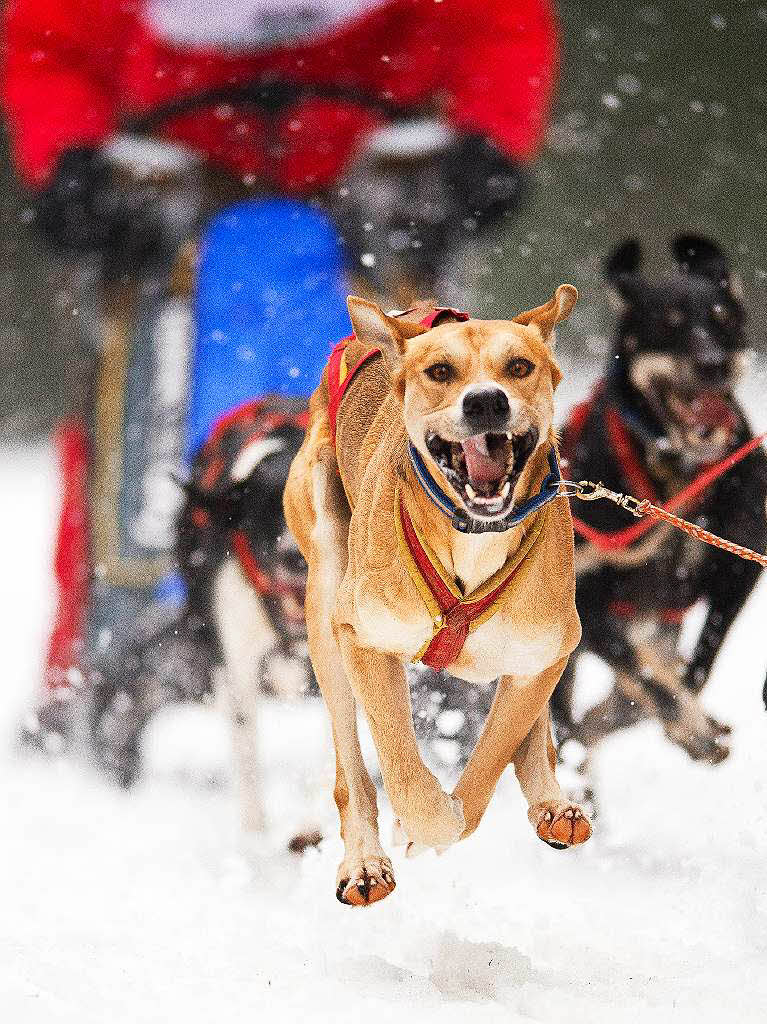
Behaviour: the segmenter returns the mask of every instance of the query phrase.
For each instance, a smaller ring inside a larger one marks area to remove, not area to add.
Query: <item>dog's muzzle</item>
[[[426,435],[426,446],[432,458],[448,482],[458,494],[462,503],[472,516],[494,519],[505,516],[512,508],[514,488],[538,442],[539,434],[537,428],[531,427],[521,433],[487,431],[474,434],[460,441],[452,441],[432,432]]]

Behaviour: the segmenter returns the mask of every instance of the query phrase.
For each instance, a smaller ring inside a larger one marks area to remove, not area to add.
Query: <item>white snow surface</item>
[[[0,710],[0,1018],[8,1024],[237,1024],[248,1021],[377,1022],[562,1021],[572,1023],[764,1021],[767,996],[767,719],[759,697],[767,666],[764,630],[767,590],[763,579],[733,630],[704,698],[712,713],[734,725],[732,757],[717,769],[693,763],[648,723],[608,740],[598,755],[597,776],[603,811],[592,841],[576,851],[554,852],[533,836],[514,778],[507,773],[477,834],[439,857],[431,852],[411,861],[394,851],[398,888],[390,898],[367,909],[347,909],[334,898],[334,879],[341,848],[332,805],[324,710],[319,703],[288,706],[265,702],[261,725],[271,830],[260,850],[243,846],[230,779],[227,725],[219,711],[189,708],[166,714],[147,737],[149,768],[142,783],[128,795],[111,787],[89,766],[19,755],[14,743],[18,722],[37,684],[51,606],[49,567],[55,502],[55,468],[48,448],[0,450],[4,680]],[[301,858],[284,852],[284,839],[299,822],[317,821],[317,784],[327,840]],[[382,796],[382,837],[390,851],[391,815]]]

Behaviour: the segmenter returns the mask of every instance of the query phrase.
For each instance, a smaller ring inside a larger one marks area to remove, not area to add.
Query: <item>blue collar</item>
[[[491,532],[504,532],[519,524],[536,510],[558,496],[561,472],[553,445],[548,453],[549,472],[542,482],[540,491],[502,519],[487,521],[475,518],[465,511],[458,508],[444,490],[439,486],[430,473],[421,455],[411,442],[408,442],[408,451],[415,473],[428,496],[438,509],[450,519],[452,527],[462,533],[475,534]]]

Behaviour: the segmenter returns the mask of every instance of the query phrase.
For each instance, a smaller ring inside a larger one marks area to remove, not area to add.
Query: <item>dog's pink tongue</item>
[[[472,485],[493,483],[501,479],[505,472],[505,465],[501,458],[496,458],[491,455],[487,446],[486,435],[479,435],[462,442],[462,446],[466,462],[468,476]]]
[[[702,392],[691,402],[691,408],[696,422],[701,423],[709,427],[725,427],[733,430],[737,421],[734,413],[729,403],[719,394],[712,392]]]

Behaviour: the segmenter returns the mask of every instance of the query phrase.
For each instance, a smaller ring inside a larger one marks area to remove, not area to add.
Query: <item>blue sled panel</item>
[[[307,398],[317,385],[333,344],[351,331],[345,300],[345,282],[338,234],[328,217],[300,202],[281,199],[247,201],[228,208],[213,218],[202,239],[196,306],[197,339],[190,390],[188,448],[190,457],[198,450],[221,415],[245,401],[268,393]]]

